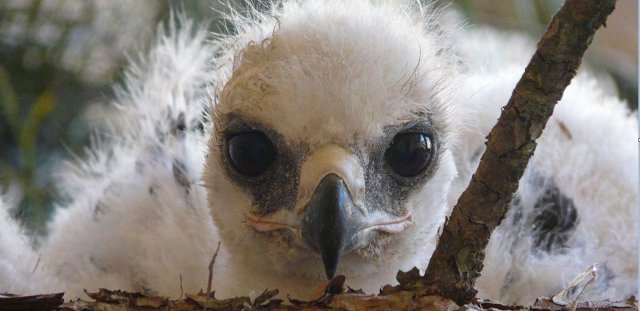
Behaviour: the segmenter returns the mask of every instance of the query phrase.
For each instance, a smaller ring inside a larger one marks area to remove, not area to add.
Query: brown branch
[[[488,136],[487,148],[468,187],[461,196],[447,222],[423,279],[430,292],[443,294],[460,304],[469,303],[475,296],[474,284],[483,267],[484,250],[495,227],[500,224],[508,210],[508,206],[536,146],[535,140],[540,136],[557,103],[579,67],[583,55],[591,41],[596,30],[605,23],[607,17],[615,8],[615,0],[567,0],[558,13],[554,16],[535,53],[513,92],[498,121]]]

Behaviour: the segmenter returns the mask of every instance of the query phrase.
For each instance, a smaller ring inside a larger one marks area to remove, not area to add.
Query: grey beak
[[[358,228],[358,223],[346,213],[355,209],[354,205],[344,181],[336,174],[331,173],[325,176],[318,185],[311,199],[305,209],[302,234],[307,244],[321,254],[327,278],[331,280],[334,276],[341,256],[355,248],[355,238]]]

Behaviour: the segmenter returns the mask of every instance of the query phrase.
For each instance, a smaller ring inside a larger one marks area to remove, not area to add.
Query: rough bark
[[[615,0],[567,0],[560,10],[553,18],[546,32],[538,44],[538,48],[513,92],[497,123],[491,131],[486,142],[487,148],[469,185],[460,198],[446,224],[423,280],[432,293],[439,293],[461,304],[470,302],[475,296],[474,282],[483,269],[484,251],[493,230],[504,218],[513,195],[518,187],[518,183],[536,147],[536,140],[541,134],[556,104],[560,100],[565,89],[575,75],[584,53],[591,42],[596,29],[605,24],[606,18],[615,8]]]

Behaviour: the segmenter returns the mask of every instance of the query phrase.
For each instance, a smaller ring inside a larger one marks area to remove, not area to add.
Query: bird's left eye
[[[432,140],[426,133],[401,133],[396,135],[385,153],[385,160],[390,167],[399,175],[403,177],[410,177],[415,176],[423,172],[427,167],[432,156],[433,151]]]
[[[230,162],[236,170],[245,175],[252,177],[256,177],[264,173],[275,159],[276,155],[276,148],[266,135],[256,130],[251,132],[242,133],[232,136],[227,142],[227,155]]]

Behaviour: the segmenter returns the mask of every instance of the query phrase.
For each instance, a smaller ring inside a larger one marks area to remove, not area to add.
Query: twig
[[[214,253],[210,262],[209,267],[209,271],[207,289],[206,294],[207,292],[207,304],[208,302],[211,294],[211,290],[213,275],[213,269],[220,247],[220,240],[217,245],[216,251]],[[205,306],[204,310],[206,311],[207,307]]]
[[[219,241],[215,252],[213,255],[209,265],[208,285],[207,286],[207,295],[209,295],[211,291],[212,282],[213,274],[213,267],[219,251],[220,247],[220,243]]]
[[[180,272],[179,276],[180,280],[180,294],[179,299],[182,299],[184,293],[183,290],[183,284],[182,275]]]
[[[461,196],[445,226],[425,274],[423,281],[430,293],[439,293],[462,305],[471,301],[477,292],[473,287],[483,268],[484,251],[492,232],[505,216],[508,210],[508,206],[536,146],[535,140],[540,136],[556,104],[560,100],[565,89],[575,75],[584,53],[591,42],[596,29],[605,24],[606,18],[614,9],[616,0],[567,0],[552,20],[547,30],[538,44],[538,48],[513,92],[498,121],[488,136],[487,148],[469,185]]]

